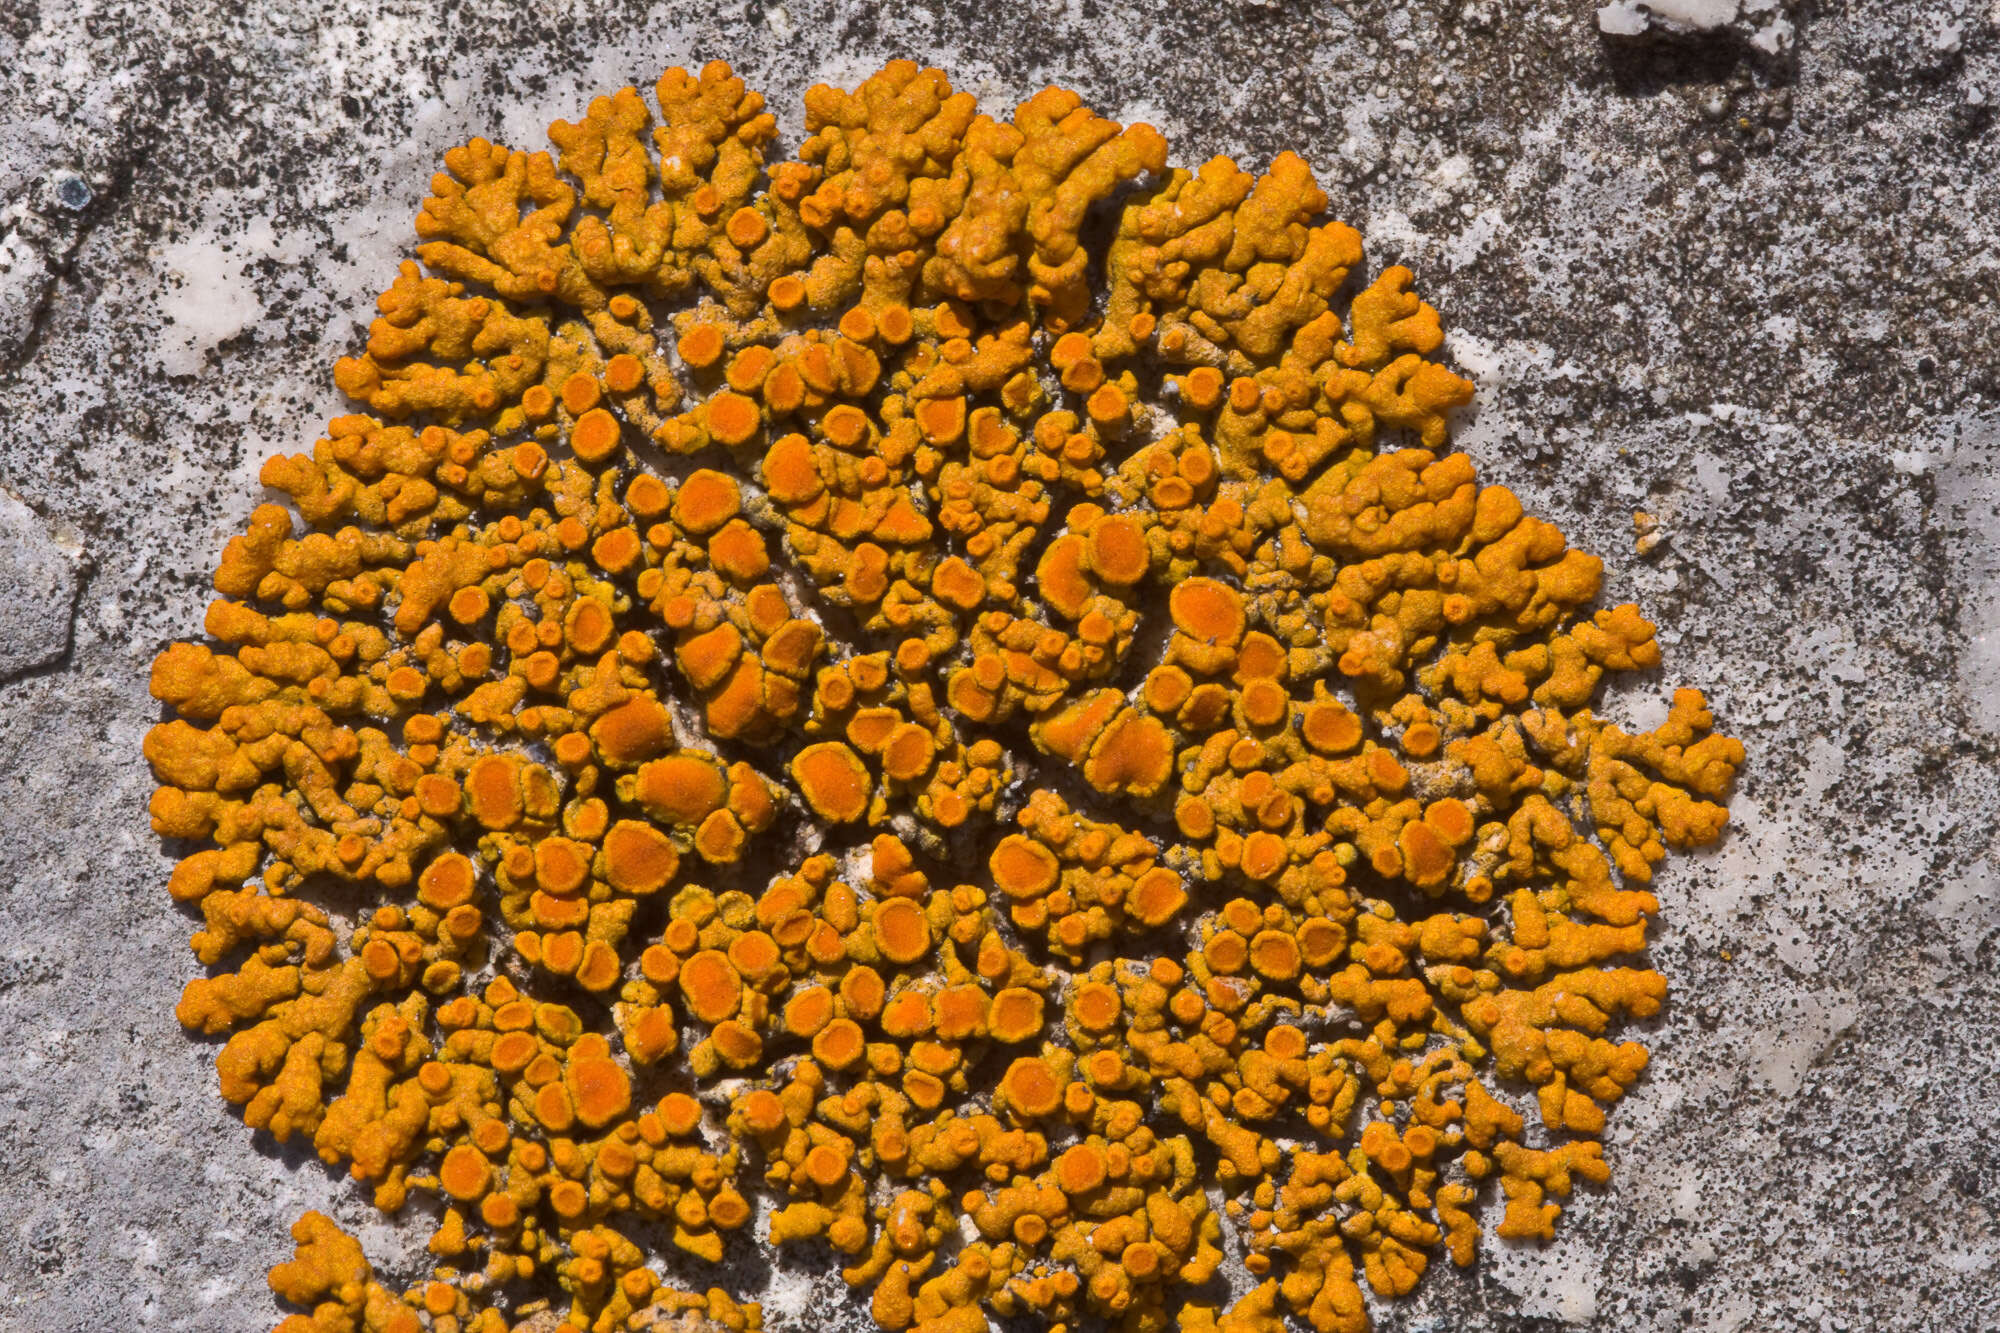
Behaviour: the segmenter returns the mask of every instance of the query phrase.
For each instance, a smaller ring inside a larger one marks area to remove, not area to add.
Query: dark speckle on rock
[[[387,1221],[308,1153],[268,1158],[215,1090],[214,1052],[172,1021],[197,920],[167,899],[140,740],[161,713],[146,691],[151,655],[201,625],[213,558],[259,500],[257,466],[272,451],[309,451],[340,401],[330,367],[364,336],[443,150],[476,135],[535,148],[542,127],[621,83],[724,57],[768,96],[792,145],[803,91],[906,55],[940,65],[998,114],[1051,81],[1168,134],[1178,163],[1299,151],[1379,263],[1406,262],[1446,321],[1449,356],[1480,388],[1454,443],[1607,564],[1607,592],[1661,618],[1666,683],[1697,683],[1751,754],[1722,847],[1664,872],[1653,962],[1673,985],[1645,1077],[1614,1117],[1611,1186],[1577,1192],[1547,1247],[1490,1245],[1472,1270],[1433,1272],[1413,1300],[1376,1313],[1381,1330],[1971,1330],[2000,1327],[2000,1164],[1991,1145],[2000,1042],[2000,228],[2000,18],[1984,0],[1246,4],[1236,0],[1012,6],[945,0],[526,6],[404,0],[43,0],[0,6],[0,484],[21,499],[0,505],[0,794],[8,845],[0,899],[0,1329],[263,1331],[278,1319],[264,1281],[300,1211],[318,1207],[358,1233],[383,1271],[416,1279],[427,1225]],[[832,1273],[776,1282],[766,1325],[847,1333],[872,1327]],[[1638,557],[1632,511],[1644,508],[1673,539]]]

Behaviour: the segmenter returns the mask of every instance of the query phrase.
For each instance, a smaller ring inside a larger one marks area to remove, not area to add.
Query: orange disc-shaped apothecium
[[[897,898],[881,904],[873,918],[877,938],[884,956],[897,964],[908,964],[923,956],[930,948],[930,928],[921,909],[911,899]]]
[[[831,1068],[838,1070],[847,1068],[855,1063],[861,1056],[865,1039],[859,1025],[843,1017],[828,1024],[813,1038],[811,1049],[814,1057]]]
[[[679,867],[679,855],[671,840],[651,824],[626,820],[611,826],[604,836],[602,855],[604,877],[615,888],[623,892],[638,895],[654,894],[671,880]]]
[[[1192,638],[1207,643],[1233,643],[1242,636],[1245,621],[1241,595],[1230,587],[1213,579],[1197,578],[1178,584],[1169,595],[1169,608],[1174,626]]]
[[[1163,867],[1155,867],[1139,877],[1129,898],[1129,909],[1137,920],[1146,925],[1161,925],[1175,916],[1188,899],[1179,876]]]
[[[1002,989],[994,998],[989,1012],[988,1026],[992,1035],[1002,1042],[1018,1042],[1028,1040],[1042,1032],[1044,1004],[1041,996],[1033,991],[1017,987]]]
[[[418,897],[423,904],[436,910],[447,911],[472,900],[476,883],[474,867],[469,859],[459,853],[447,853],[433,861],[427,866],[419,880]]]
[[[586,413],[577,423],[571,434],[571,445],[578,457],[590,461],[601,461],[609,458],[618,450],[620,442],[620,429],[617,419],[610,413],[601,409],[595,409]]]
[[[518,779],[519,761],[507,757],[488,756],[474,762],[468,770],[464,785],[469,814],[485,828],[499,830],[511,828],[521,818],[522,802]]]
[[[1076,1144],[1068,1149],[1056,1161],[1056,1178],[1064,1192],[1073,1195],[1085,1194],[1103,1184],[1107,1175],[1107,1165],[1103,1149],[1096,1144]]]
[[[566,838],[551,837],[541,840],[534,849],[536,883],[546,892],[561,895],[574,894],[583,888],[589,877],[590,846]]]
[[[1264,976],[1276,980],[1288,980],[1297,975],[1300,969],[1300,952],[1296,937],[1286,932],[1272,930],[1259,932],[1251,941],[1250,960],[1253,967]]]
[[[484,1194],[492,1181],[491,1164],[478,1149],[468,1144],[459,1144],[446,1153],[439,1169],[440,1184],[451,1197],[460,1201],[472,1201]]]
[[[1668,988],[1646,954],[1665,856],[1719,838],[1741,750],[1690,689],[1647,731],[1600,718],[1604,677],[1663,668],[1659,636],[1634,605],[1599,605],[1604,570],[1450,444],[1472,386],[1444,362],[1445,328],[1405,267],[1373,268],[1302,157],[1178,168],[1158,130],[1109,120],[1055,87],[991,115],[938,71],[899,61],[782,117],[721,62],[593,99],[518,149],[480,138],[447,150],[365,337],[331,368],[342,411],[298,426],[216,561],[202,632],[159,653],[148,686],[168,716],[143,739],[171,896],[203,917],[176,1017],[217,1042],[220,1088],[248,1124],[348,1168],[382,1206],[439,1216],[436,1273],[395,1295],[329,1221],[308,1214],[272,1287],[340,1327],[495,1326],[542,1300],[593,1326],[701,1317],[752,1333],[756,1307],[667,1284],[657,1238],[721,1266],[759,1210],[779,1250],[824,1240],[883,1326],[977,1327],[991,1314],[1070,1327],[1143,1318],[1277,1333],[1289,1319],[1354,1333],[1441,1258],[1473,1263],[1483,1237],[1547,1238],[1571,1181],[1605,1179],[1623,1140],[1604,1131],[1647,1061],[1626,1025],[1659,1012]]]
[[[1010,1105],[1022,1115],[1031,1119],[1052,1115],[1061,1103],[1063,1085],[1045,1059],[1030,1056],[1018,1059],[1009,1065],[1000,1085],[1000,1091]]]
[[[673,519],[686,531],[699,535],[705,535],[720,528],[737,514],[741,505],[741,490],[733,478],[711,470],[704,469],[694,473],[683,482],[675,494],[672,506]]]
[[[1077,1019],[1088,1031],[1101,1032],[1108,1031],[1120,1016],[1122,1005],[1115,987],[1099,982],[1091,982],[1077,989],[1073,1003]]]
[[[587,1127],[597,1129],[613,1122],[630,1108],[631,1100],[630,1081],[623,1069],[614,1061],[600,1057],[588,1057],[574,1061],[565,1075],[575,1106],[578,1120]]]
[[[1059,871],[1059,864],[1055,856],[1044,846],[1020,835],[1010,835],[1002,840],[991,856],[990,869],[997,887],[1008,896],[1019,899],[1034,898],[1046,893],[1055,885]]]
[[[822,985],[797,992],[787,1003],[784,1010],[785,1025],[793,1035],[809,1039],[819,1032],[832,1018],[835,1012],[834,994]]]
[[[869,771],[852,749],[838,741],[807,746],[792,760],[791,771],[803,796],[814,812],[830,823],[847,823],[857,821],[866,813],[871,787]]]
[[[1124,515],[1113,515],[1097,520],[1088,533],[1088,549],[1091,568],[1098,578],[1112,584],[1127,585],[1138,582],[1149,569],[1150,558],[1143,529],[1135,518]]]
[[[634,1061],[643,1064],[653,1063],[672,1051],[677,1042],[678,1037],[672,1013],[666,1006],[645,1007],[636,1013],[624,1027],[623,1034],[626,1049]]]
[[[708,1024],[720,1023],[736,1012],[742,993],[741,977],[726,955],[714,950],[703,950],[686,961],[679,970],[679,986],[693,1016]]]
[[[677,754],[648,763],[638,771],[635,799],[653,817],[671,824],[689,826],[696,825],[724,803],[726,786],[721,765],[705,756]]]

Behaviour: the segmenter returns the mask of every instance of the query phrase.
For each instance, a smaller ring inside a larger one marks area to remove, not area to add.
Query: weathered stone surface
[[[262,1272],[290,1252],[284,1229],[308,1206],[353,1225],[386,1270],[414,1274],[421,1229],[401,1236],[312,1158],[253,1139],[213,1093],[212,1051],[173,1024],[191,924],[160,888],[170,862],[145,826],[146,665],[160,644],[198,628],[213,555],[257,501],[256,467],[339,407],[328,366],[358,339],[441,150],[475,133],[523,143],[606,87],[721,55],[787,110],[815,79],[852,80],[893,54],[940,63],[996,110],[1056,80],[1112,115],[1159,124],[1183,161],[1301,151],[1380,263],[1410,263],[1482,396],[1457,436],[1485,471],[1609,560],[1612,598],[1634,597],[1666,625],[1667,680],[1700,684],[1752,757],[1721,849],[1665,876],[1654,960],[1675,985],[1646,1079],[1613,1117],[1614,1184],[1576,1199],[1553,1246],[1491,1251],[1468,1276],[1437,1275],[1384,1329],[1971,1329],[2000,1323],[2000,1203],[1990,1086],[2000,1067],[2000,763],[1999,337],[1993,311],[2000,186],[1991,103],[2000,90],[2000,31],[1984,0],[1861,0],[1789,7],[1790,44],[1751,41],[1775,7],[1739,4],[1731,21],[1605,34],[1594,4],[1095,4],[1014,8],[977,3],[547,6],[374,3],[46,1],[0,7],[0,477],[83,591],[6,614],[8,649],[36,660],[0,673],[0,796],[7,860],[0,906],[0,1328],[261,1330],[276,1322]],[[866,1319],[829,1272],[772,1291],[774,1326],[863,1328]],[[1633,550],[1632,510],[1657,514],[1667,538],[1643,558]]]
[[[0,488],[0,606],[7,632],[0,639],[0,681],[58,662],[68,650],[76,592],[75,553],[64,549],[64,544],[31,509],[12,493]]]

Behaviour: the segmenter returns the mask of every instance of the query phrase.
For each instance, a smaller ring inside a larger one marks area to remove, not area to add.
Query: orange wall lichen
[[[309,1309],[284,1329],[496,1331],[543,1300],[599,1333],[675,1315],[753,1330],[758,1307],[665,1286],[635,1237],[655,1233],[704,1262],[757,1235],[830,1244],[883,1329],[971,1333],[991,1314],[1157,1328],[1364,1330],[1365,1297],[1407,1294],[1436,1256],[1471,1264],[1483,1234],[1549,1236],[1574,1180],[1608,1177],[1599,1136],[1647,1058],[1617,1027],[1660,1009],[1667,983],[1643,964],[1656,864],[1719,836],[1741,751],[1688,689],[1656,730],[1633,735],[1590,711],[1605,674],[1658,666],[1653,628],[1631,605],[1595,610],[1602,565],[1447,448],[1449,415],[1472,390],[1438,360],[1440,322],[1399,267],[1362,282],[1360,236],[1333,220],[1305,162],[1169,168],[1165,140],[1047,89],[996,121],[934,71],[896,62],[851,91],[812,89],[799,161],[767,161],[776,122],[721,63],[597,100],[537,153],[477,141],[449,153],[364,349],[333,372],[359,410],[262,474],[277,493],[222,552],[204,640],[161,652],[151,688],[177,715],[147,736],[157,832],[190,845],[168,888],[203,916],[180,1022],[218,1037],[220,1090],[253,1127],[308,1141],[394,1212],[416,1193],[438,1201],[435,1281],[391,1293],[328,1219],[308,1213],[272,1290]],[[1227,1310],[1208,1279],[1229,1262],[1255,1280]]]

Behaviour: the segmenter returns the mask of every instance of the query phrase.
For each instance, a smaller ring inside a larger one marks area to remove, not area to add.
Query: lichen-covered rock
[[[397,1296],[378,1286],[356,1244],[309,1214],[272,1288],[314,1311],[286,1328],[500,1330],[519,1301],[561,1295],[568,1327],[758,1326],[757,1307],[664,1288],[638,1238],[653,1235],[712,1263],[759,1214],[775,1243],[824,1239],[885,1330],[970,1333],[990,1314],[1159,1328],[1364,1330],[1364,1294],[1406,1295],[1435,1255],[1470,1264],[1491,1202],[1501,1237],[1548,1236],[1574,1178],[1606,1179],[1600,1134],[1647,1061],[1618,1025],[1659,1011],[1667,982],[1643,964],[1654,864],[1718,837],[1741,752],[1692,689],[1636,735],[1592,713],[1605,674],[1658,667],[1654,627],[1631,605],[1595,610],[1602,566],[1448,448],[1450,414],[1472,389],[1438,360],[1440,321],[1399,266],[1360,282],[1361,247],[1298,158],[1169,170],[1165,140],[1047,89],[996,122],[936,71],[893,63],[852,91],[813,90],[799,161],[767,162],[776,122],[723,64],[601,98],[532,154],[477,141],[449,153],[364,348],[333,371],[360,409],[261,475],[278,494],[221,553],[206,638],[159,655],[152,692],[178,714],[146,737],[158,833],[195,842],[168,887],[205,920],[180,1021],[218,1036],[221,1090],[253,1126],[306,1137],[395,1211],[416,1192],[438,1201],[437,1281]],[[1208,1304],[1233,1243],[1257,1285],[1227,1311]]]

